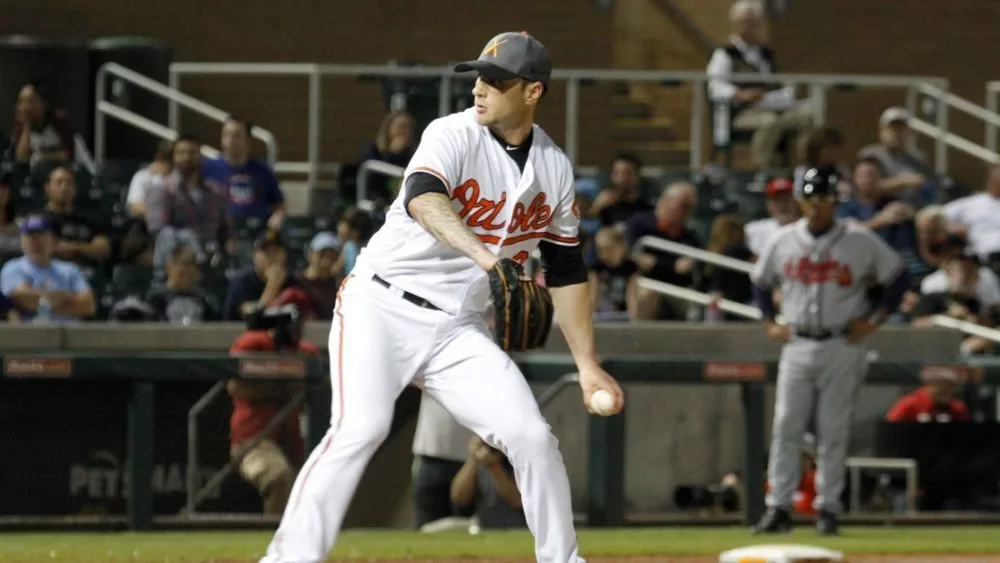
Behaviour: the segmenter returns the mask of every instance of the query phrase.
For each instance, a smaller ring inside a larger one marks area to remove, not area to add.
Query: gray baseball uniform
[[[770,489],[767,500],[768,507],[789,508],[799,484],[802,437],[811,416],[815,413],[818,437],[817,508],[836,514],[840,512],[840,499],[844,484],[844,466],[855,394],[866,370],[866,350],[863,344],[849,344],[844,337],[851,322],[872,313],[866,292],[872,284],[888,286],[900,275],[905,266],[901,257],[878,236],[864,226],[837,221],[831,229],[817,238],[810,233],[804,218],[777,232],[764,249],[751,274],[752,281],[763,289],[781,288],[781,311],[792,333],[792,339],[783,347],[780,358],[768,474]]]

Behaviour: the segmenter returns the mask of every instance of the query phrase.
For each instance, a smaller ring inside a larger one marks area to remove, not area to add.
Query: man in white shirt
[[[767,79],[776,69],[773,53],[765,43],[761,34],[762,8],[758,2],[738,1],[731,8],[729,14],[732,30],[728,43],[714,50],[706,71],[710,78],[708,85],[709,98],[715,104],[730,104],[733,112],[732,125],[734,130],[755,130],[751,143],[751,154],[755,166],[764,171],[773,166],[777,146],[785,132],[796,131],[805,136],[813,129],[815,121],[811,106],[798,102],[795,98],[794,87],[781,85]],[[727,75],[738,73],[760,73],[762,80],[754,82],[728,80]]]
[[[983,192],[957,199],[944,206],[944,213],[948,220],[951,229],[965,234],[974,250],[981,260],[988,263],[995,262],[1000,251],[1000,165],[995,165],[990,172]]]
[[[163,140],[158,146],[153,162],[136,172],[131,181],[127,194],[126,202],[129,215],[138,218],[145,217],[148,202],[155,192],[164,189],[168,178],[173,168],[172,161],[173,142]]]

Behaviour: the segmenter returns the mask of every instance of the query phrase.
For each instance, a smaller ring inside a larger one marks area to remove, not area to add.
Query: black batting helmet
[[[838,194],[836,189],[840,179],[839,175],[834,167],[815,167],[809,169],[804,173],[802,182],[797,192],[798,198],[808,199],[818,197],[834,197]]]

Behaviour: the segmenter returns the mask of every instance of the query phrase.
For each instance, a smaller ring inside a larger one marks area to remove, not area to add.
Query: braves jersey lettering
[[[580,219],[573,209],[575,198],[572,167],[565,155],[542,129],[535,126],[533,140],[523,172],[484,126],[478,125],[471,109],[435,120],[427,127],[404,175],[404,186],[409,175],[419,172],[432,174],[442,180],[448,190],[454,211],[476,235],[500,257],[526,260],[542,239],[564,245],[577,245]],[[375,234],[360,256],[358,264],[371,270],[393,285],[422,297],[449,313],[485,310],[489,291],[485,273],[470,259],[438,241],[415,222],[404,209],[405,193],[401,192],[388,211],[385,226]]]
[[[796,261],[786,262],[784,268],[784,276],[790,283],[797,282],[808,285],[826,283],[832,281],[843,287],[849,287],[853,281],[851,267],[847,264],[842,264],[834,260],[827,260],[823,262],[814,262],[805,257],[801,257]]]

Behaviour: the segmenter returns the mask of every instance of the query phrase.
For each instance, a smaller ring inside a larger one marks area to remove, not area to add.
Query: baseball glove
[[[498,260],[488,274],[494,308],[495,334],[498,345],[505,351],[522,351],[542,347],[545,343],[551,328],[554,310],[553,304],[548,290],[539,286],[533,281],[524,279],[524,271],[520,264],[508,258]]]

